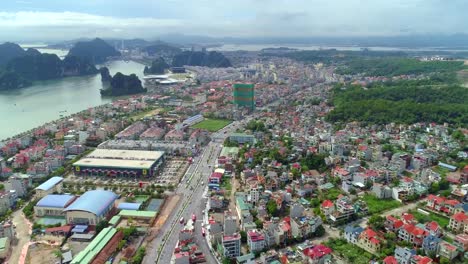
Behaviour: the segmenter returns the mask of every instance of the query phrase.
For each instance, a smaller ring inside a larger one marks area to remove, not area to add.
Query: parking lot
[[[85,186],[107,186],[111,188],[116,187],[119,189],[127,187],[128,188],[139,187],[139,182],[141,181],[156,185],[167,186],[172,185],[177,186],[180,180],[189,166],[188,161],[184,158],[174,157],[176,158],[168,158],[163,166],[162,171],[156,176],[151,178],[123,177],[112,178],[103,176],[75,176],[72,172],[65,180],[66,183],[76,186],[80,186],[84,191]]]
[[[162,186],[172,185],[176,186],[179,182],[182,177],[189,166],[189,163],[185,160],[187,159],[178,158],[174,158],[169,160],[167,160],[162,171],[156,178],[154,183],[158,185],[164,185]]]

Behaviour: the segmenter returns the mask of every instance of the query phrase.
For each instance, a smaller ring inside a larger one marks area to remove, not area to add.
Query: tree
[[[385,218],[379,215],[375,214],[370,217],[368,222],[371,226],[372,228],[377,230],[385,228],[384,227]]]
[[[243,243],[247,243],[247,233],[244,231],[240,231],[241,241]]]
[[[267,206],[267,210],[269,214],[269,215],[273,216],[277,216],[278,212],[278,210],[277,206],[276,201],[272,200],[269,200],[267,203],[266,208]]]
[[[321,236],[325,235],[325,230],[323,226],[321,224],[316,230],[314,233],[314,236],[319,237],[323,237]]]
[[[120,241],[117,248],[119,252],[120,251],[121,251],[127,242],[127,241],[123,239],[123,240]]]
[[[262,221],[259,219],[258,218],[255,222],[256,226],[258,229],[262,229],[263,227],[263,221]]]
[[[103,220],[104,221],[100,221],[96,226],[96,233],[98,233],[108,226],[109,223],[107,221]]]

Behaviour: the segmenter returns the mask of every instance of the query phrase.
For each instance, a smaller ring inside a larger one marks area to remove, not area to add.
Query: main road
[[[184,227],[179,222],[180,218],[189,219],[194,213],[197,217],[197,222],[195,226],[195,240],[200,249],[205,255],[207,263],[217,263],[209,248],[205,239],[200,236],[203,216],[202,212],[207,202],[207,198],[205,194],[207,187],[207,179],[214,167],[215,162],[221,151],[224,141],[229,134],[237,129],[242,121],[235,121],[212,135],[212,139],[199,156],[195,157],[192,164],[189,168],[176,190],[176,193],[182,197],[174,211],[168,217],[165,223],[153,241],[149,242],[146,255],[143,261],[144,264],[163,263],[170,263],[173,251],[178,241],[179,232]]]

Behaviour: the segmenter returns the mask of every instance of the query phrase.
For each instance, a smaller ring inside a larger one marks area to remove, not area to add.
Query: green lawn
[[[331,239],[324,244],[329,247],[333,250],[335,254],[348,260],[348,263],[361,264],[365,264],[370,263],[370,261],[375,258],[368,252],[356,246],[349,243],[344,239],[340,238],[341,239]]]
[[[191,127],[195,128],[204,129],[209,131],[211,132],[215,132],[223,128],[232,122],[231,120],[221,119],[206,119],[201,122]]]
[[[366,203],[368,207],[369,212],[372,216],[372,214],[381,213],[381,212],[396,208],[402,205],[401,204],[401,203],[395,200],[389,199],[379,199],[373,195],[367,194],[363,196],[363,199]]]
[[[428,222],[433,221],[437,222],[440,226],[444,228],[447,226],[448,226],[450,219],[446,217],[439,215],[436,214],[432,212],[428,212],[429,214],[430,215],[426,215],[416,210],[413,210],[409,212],[412,214],[413,214],[417,221],[421,223],[425,223]]]

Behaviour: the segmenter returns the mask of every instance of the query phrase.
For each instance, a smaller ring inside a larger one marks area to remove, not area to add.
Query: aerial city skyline
[[[0,263],[67,264],[194,264],[300,264],[460,264],[468,262],[468,33],[466,18],[467,1],[415,0],[397,1],[343,0],[276,0],[202,1],[93,0],[75,1],[36,0],[3,2],[0,14]]]

